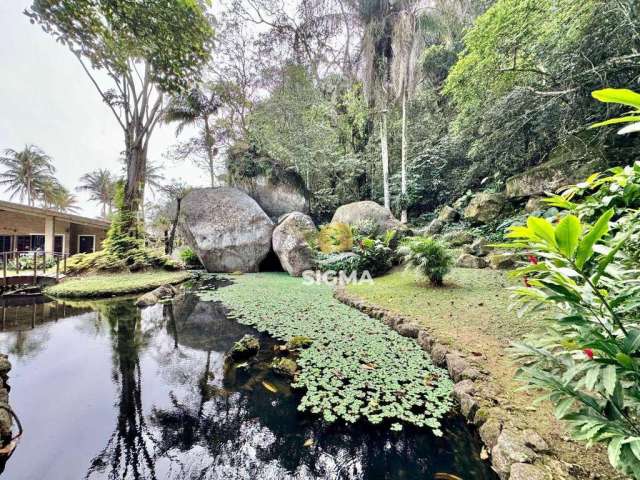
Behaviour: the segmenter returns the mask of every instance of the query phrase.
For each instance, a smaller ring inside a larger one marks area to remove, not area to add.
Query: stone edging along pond
[[[491,396],[478,387],[479,382],[490,381],[489,377],[477,360],[438,342],[428,331],[415,323],[412,319],[389,311],[349,295],[340,287],[334,291],[334,297],[339,301],[364,313],[370,317],[380,320],[403,336],[413,338],[423,350],[429,354],[434,364],[447,369],[454,383],[453,395],[459,406],[460,412],[468,421],[477,427],[484,447],[483,451],[484,457],[490,456],[492,467],[501,480],[541,480],[574,479],[571,472],[576,466],[561,461],[551,456],[549,447],[543,438],[531,428],[524,429],[516,427],[504,411],[491,408],[496,403]]]

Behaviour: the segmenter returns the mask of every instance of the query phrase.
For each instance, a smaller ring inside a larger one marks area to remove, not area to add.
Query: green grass
[[[233,285],[216,290],[198,292],[203,300],[222,301],[236,319],[285,342],[295,336],[306,336],[313,340],[310,347],[301,351],[298,361],[300,372],[293,386],[306,390],[298,409],[321,415],[329,422],[339,419],[353,423],[363,418],[375,424],[385,423],[395,430],[402,428],[403,422],[430,428],[439,435],[439,420],[451,407],[450,395],[453,384],[445,371],[434,366],[414,340],[401,336],[381,322],[341,303],[334,298],[332,289],[324,285],[307,285],[301,279],[275,273],[233,276]]]
[[[433,287],[426,281],[417,279],[413,272],[398,269],[385,276],[374,279],[374,284],[348,285],[347,292],[382,307],[417,318],[424,324],[452,338],[465,329],[477,329],[487,334],[502,340],[510,340],[519,338],[539,325],[539,317],[529,315],[519,319],[511,307],[514,302],[508,288],[518,284],[503,272],[489,269],[469,269],[455,268],[445,278],[443,287]]]
[[[70,298],[95,298],[129,294],[152,290],[164,284],[175,284],[187,280],[191,276],[188,272],[180,271],[171,271],[157,270],[157,271],[134,273],[124,273],[104,275],[92,275],[68,278],[56,285],[45,289],[45,293],[52,296]]]

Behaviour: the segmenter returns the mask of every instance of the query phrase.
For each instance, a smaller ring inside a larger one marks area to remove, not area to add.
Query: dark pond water
[[[478,441],[460,420],[451,419],[445,426],[445,438],[435,438],[429,433],[408,429],[396,434],[383,428],[328,426],[317,418],[297,412],[297,397],[282,380],[272,375],[267,368],[273,341],[263,335],[261,353],[255,361],[245,366],[225,366],[224,354],[243,334],[256,332],[227,318],[222,304],[202,302],[190,295],[170,303],[138,311],[130,300],[78,304],[38,303],[28,300],[26,305],[2,307],[0,351],[9,353],[13,368],[10,374],[10,399],[26,430],[12,457],[6,463],[1,477],[13,480],[138,479],[240,479],[255,480],[360,479],[364,480],[456,478],[436,475],[446,473],[465,479],[496,479],[487,466],[479,460]]]

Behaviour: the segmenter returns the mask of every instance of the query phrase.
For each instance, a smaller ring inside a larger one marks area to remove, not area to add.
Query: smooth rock
[[[434,344],[435,340],[431,337],[427,331],[421,330],[418,335],[417,342],[420,347],[427,352],[431,352],[433,344]]]
[[[514,268],[519,257],[517,255],[505,253],[493,253],[488,256],[487,259],[490,267],[495,270],[505,270]]]
[[[483,424],[479,429],[479,434],[483,442],[489,450],[492,450],[495,446],[497,444],[498,438],[502,430],[502,423],[498,418],[494,417],[489,417]]]
[[[245,335],[238,341],[233,345],[230,351],[230,355],[232,359],[237,360],[243,360],[251,357],[256,355],[260,348],[260,344],[257,338],[251,335]]]
[[[401,335],[405,337],[413,338],[417,338],[420,331],[420,327],[412,323],[395,323],[395,330]]]
[[[511,466],[509,480],[552,480],[552,476],[540,468],[536,466],[530,464],[524,463],[516,463]]]
[[[446,364],[446,356],[448,351],[447,347],[441,344],[435,343],[432,348],[431,353],[431,357],[433,362],[435,366],[444,367]]]
[[[172,285],[167,284],[159,287],[150,292],[148,292],[143,295],[136,300],[135,305],[138,307],[146,307],[151,306],[157,304],[160,300],[169,298],[173,298],[177,293],[177,289]]]
[[[454,398],[459,399],[459,396],[463,394],[472,395],[475,393],[476,389],[474,382],[470,380],[463,380],[456,383],[453,388]]]
[[[456,267],[479,269],[486,268],[488,264],[483,258],[475,256],[469,253],[462,253],[456,261]]]
[[[347,204],[339,207],[334,214],[331,223],[345,223],[351,225],[357,226],[364,223],[370,223],[376,225],[381,232],[392,230],[403,231],[408,228],[398,221],[391,212],[390,210],[373,201],[360,201]]]
[[[283,221],[276,226],[273,232],[272,241],[273,248],[284,270],[288,272],[291,276],[297,277],[302,275],[305,270],[312,270],[314,263],[314,253],[309,244],[309,242],[317,232],[316,226],[310,216],[300,212],[292,212],[285,217]]]
[[[537,452],[544,452],[549,450],[549,446],[547,442],[535,431],[530,429],[525,429],[527,430],[522,431],[521,435],[523,439],[525,444],[532,449]]]
[[[459,212],[453,208],[449,206],[444,206],[441,210],[437,218],[439,220],[445,223],[452,223],[458,220],[460,216]]]
[[[458,400],[460,405],[460,410],[462,414],[466,419],[471,420],[473,419],[475,414],[479,407],[477,402],[474,397],[468,394],[461,394]]]
[[[460,381],[462,372],[469,367],[468,362],[456,354],[454,353],[448,353],[445,357],[447,367],[450,377],[456,382]]]
[[[537,457],[536,453],[530,448],[526,446],[520,433],[511,429],[503,429],[498,437],[496,445],[492,448],[492,465],[501,478],[509,478],[510,469],[513,464],[518,463],[530,463]]]
[[[454,247],[458,247],[462,245],[472,243],[474,240],[474,236],[470,232],[463,230],[452,230],[442,235],[442,240],[449,244],[449,246]]]
[[[417,233],[422,236],[428,236],[435,235],[439,233],[443,230],[445,224],[441,220],[436,218],[429,223],[426,227],[418,231]]]
[[[273,372],[281,376],[292,379],[294,378],[297,372],[297,365],[295,361],[289,358],[284,357],[280,358],[274,359],[271,365],[271,368]]]
[[[498,218],[505,204],[505,200],[503,194],[488,192],[480,192],[474,196],[464,211],[464,218],[469,221],[475,223],[488,223]]]
[[[197,254],[205,268],[210,272],[255,272],[271,250],[271,240],[274,224],[254,199],[238,189],[228,187],[195,189],[191,191],[182,202],[183,208],[182,230],[188,243]]]
[[[462,248],[464,252],[478,257],[483,257],[489,254],[491,250],[488,246],[487,240],[483,238],[476,238],[471,245],[466,245]]]

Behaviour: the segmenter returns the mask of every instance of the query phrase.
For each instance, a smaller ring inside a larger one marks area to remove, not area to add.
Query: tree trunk
[[[146,168],[146,150],[138,146],[134,146],[128,151],[127,160],[127,178],[125,186],[123,210],[124,210],[123,221],[125,221],[125,227],[129,232],[131,236],[138,237],[142,234],[139,225],[139,213],[143,202]]]
[[[213,144],[208,118],[206,116],[204,121],[205,125],[205,140],[207,152],[209,166],[209,170],[211,186],[213,189],[215,186],[215,171],[214,167]]]
[[[176,208],[176,212],[172,226],[171,232],[169,237],[168,246],[167,250],[169,255],[173,253],[174,242],[175,240],[175,235],[179,218],[181,207],[181,197],[176,199],[177,204]]]
[[[389,158],[388,154],[387,131],[387,112],[385,108],[382,113],[381,129],[380,134],[382,163],[383,171],[383,182],[384,202],[384,206],[390,209],[389,175]]]
[[[406,89],[403,90],[402,103],[402,138],[401,161],[401,197],[402,202],[401,221],[403,223],[407,223],[407,210],[405,205],[407,190],[406,168],[407,156],[407,138],[406,129],[407,125],[406,114],[406,102],[407,98]]]

